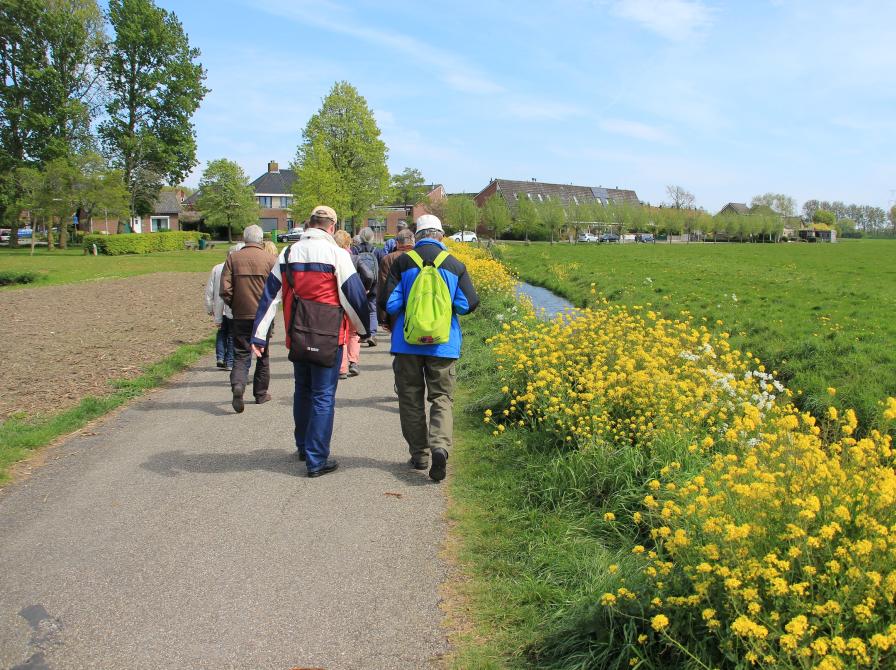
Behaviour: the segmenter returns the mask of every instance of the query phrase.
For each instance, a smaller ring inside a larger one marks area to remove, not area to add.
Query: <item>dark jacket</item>
[[[449,341],[440,344],[422,345],[409,344],[405,342],[403,333],[405,310],[412,285],[419,273],[419,268],[408,254],[404,253],[398,256],[393,262],[378,306],[396,319],[391,337],[391,354],[412,354],[456,359],[460,357],[462,337],[458,316],[470,313],[478,307],[479,299],[465,266],[461,261],[450,255],[440,266],[438,272],[446,283],[452,298],[453,314]],[[446,247],[435,239],[425,239],[416,243],[414,250],[422,257],[424,264],[432,264],[435,259]]]
[[[247,243],[244,247],[238,251],[229,254],[222,270],[220,296],[226,305],[231,307],[234,319],[255,319],[259,301],[263,293],[267,278],[277,261],[276,257],[264,250],[262,245],[257,243]]]
[[[390,317],[379,305],[384,303],[386,299],[385,292],[391,267],[396,258],[405,253],[407,250],[396,250],[384,256],[380,262],[377,288],[378,317],[380,322],[388,324],[390,328],[395,325],[396,317]]]

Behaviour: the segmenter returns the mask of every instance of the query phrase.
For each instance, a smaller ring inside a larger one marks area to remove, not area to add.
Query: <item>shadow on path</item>
[[[132,408],[136,411],[147,412],[165,411],[188,410],[198,410],[213,416],[222,416],[234,414],[230,404],[232,396],[228,388],[225,387],[220,404],[210,402],[198,401],[174,402],[151,402],[135,404]],[[255,401],[250,396],[247,401],[247,404]]]
[[[239,472],[266,471],[296,477],[304,477],[306,473],[304,463],[300,462],[294,452],[277,449],[259,449],[243,453],[223,453],[189,452],[174,450],[154,454],[139,466],[144,469],[166,477],[176,477],[183,473],[220,474]],[[434,484],[423,472],[415,471],[402,461],[384,461],[373,458],[332,454],[340,464],[340,470],[330,476],[339,476],[347,471],[358,469],[377,469],[392,475],[397,480],[412,486]]]

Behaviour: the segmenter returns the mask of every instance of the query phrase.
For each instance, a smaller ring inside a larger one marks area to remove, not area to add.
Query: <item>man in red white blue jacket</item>
[[[309,478],[335,471],[339,464],[329,458],[335,408],[335,396],[341,361],[349,331],[349,321],[363,338],[367,336],[367,318],[369,311],[366,291],[347,251],[340,248],[332,238],[338,220],[335,211],[328,206],[317,206],[312,212],[306,229],[300,240],[284,249],[267,280],[254,322],[252,344],[254,353],[261,355],[266,345],[265,336],[275,315],[278,303],[283,302],[286,328],[286,346],[290,347],[289,334],[294,291],[300,299],[331,305],[341,305],[344,311],[343,325],[339,337],[339,352],[334,366],[328,368],[305,362],[294,362],[295,390],[293,407],[295,443],[300,460],[305,460]],[[291,273],[292,282],[284,281],[285,272]]]

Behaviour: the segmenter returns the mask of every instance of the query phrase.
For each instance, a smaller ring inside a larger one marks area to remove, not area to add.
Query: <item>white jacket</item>
[[[230,307],[226,305],[219,295],[220,291],[221,277],[224,263],[220,263],[213,268],[208,279],[205,291],[205,304],[206,312],[212,312],[215,322],[219,324],[222,322],[222,315],[232,320],[232,312]]]

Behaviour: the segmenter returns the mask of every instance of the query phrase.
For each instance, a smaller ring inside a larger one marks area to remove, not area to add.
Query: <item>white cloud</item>
[[[673,142],[672,138],[664,131],[657,127],[635,121],[620,119],[607,119],[600,122],[599,127],[606,132],[649,142],[669,143]]]
[[[647,29],[669,40],[682,41],[689,39],[710,25],[712,18],[710,9],[700,0],[619,0],[613,4],[611,11],[619,17],[637,22]]]
[[[435,68],[444,82],[459,92],[487,94],[504,91],[503,87],[468,63],[459,55],[393,29],[386,31],[362,25],[356,21],[347,8],[334,2],[322,2],[318,0],[294,0],[288,3],[280,3],[275,0],[254,0],[253,5],[262,11],[331,32],[356,38],[377,46],[384,47],[404,55],[416,62]]]

